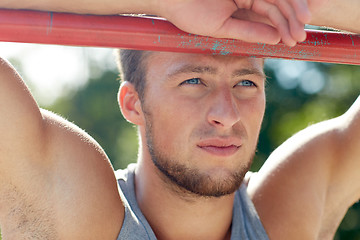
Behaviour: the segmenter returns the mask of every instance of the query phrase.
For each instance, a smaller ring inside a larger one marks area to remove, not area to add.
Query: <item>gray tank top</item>
[[[125,215],[124,222],[117,240],[156,240],[156,237],[145,217],[143,215],[136,201],[134,185],[134,172],[137,164],[130,164],[127,169],[115,171],[115,173],[120,189],[121,198],[125,207]],[[247,194],[245,183],[235,193],[231,234],[231,240],[267,240],[269,239],[263,226],[258,216],[254,206]]]

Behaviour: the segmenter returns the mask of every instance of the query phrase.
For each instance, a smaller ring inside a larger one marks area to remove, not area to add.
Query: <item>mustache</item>
[[[192,133],[192,137],[194,137],[201,140],[203,139],[214,138],[221,138],[225,139],[230,138],[236,138],[247,139],[247,134],[245,128],[241,125],[239,125],[225,131],[216,129],[216,128],[209,126],[207,126],[195,129]]]

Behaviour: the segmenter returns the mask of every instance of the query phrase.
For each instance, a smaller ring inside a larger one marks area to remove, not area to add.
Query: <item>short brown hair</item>
[[[133,84],[139,96],[140,100],[143,100],[144,95],[145,91],[146,79],[146,68],[145,58],[151,53],[148,51],[120,49],[116,52],[117,58],[117,62],[120,73],[121,81],[127,81]]]

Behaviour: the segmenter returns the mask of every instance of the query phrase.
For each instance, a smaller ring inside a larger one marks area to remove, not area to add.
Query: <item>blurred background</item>
[[[107,153],[115,169],[124,168],[131,162],[135,162],[137,155],[137,137],[135,127],[126,122],[121,115],[117,102],[117,92],[119,85],[118,71],[115,64],[113,50],[103,48],[87,48],[9,43],[0,43],[0,56],[7,58],[15,67],[24,78],[41,107],[55,112],[84,129],[100,143]],[[360,67],[345,65],[268,59],[265,66],[268,78],[267,89],[267,109],[260,136],[258,150],[252,168],[253,172],[258,170],[272,151],[284,141],[298,131],[314,123],[340,115],[352,104],[359,95],[360,91]],[[336,234],[335,240],[360,240],[360,204],[356,203],[349,211]]]

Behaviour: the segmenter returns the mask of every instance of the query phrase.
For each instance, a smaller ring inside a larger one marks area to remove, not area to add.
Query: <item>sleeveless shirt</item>
[[[120,189],[121,189],[120,194],[122,200],[125,208],[125,215],[122,228],[118,237],[117,240],[156,240],[156,237],[149,224],[139,208],[136,200],[134,184],[134,172],[137,164],[130,164],[126,170],[117,170],[115,173]],[[246,192],[246,185],[242,184],[240,188],[235,193],[232,224],[231,231],[231,240],[269,240],[265,230],[261,222],[254,206]]]

